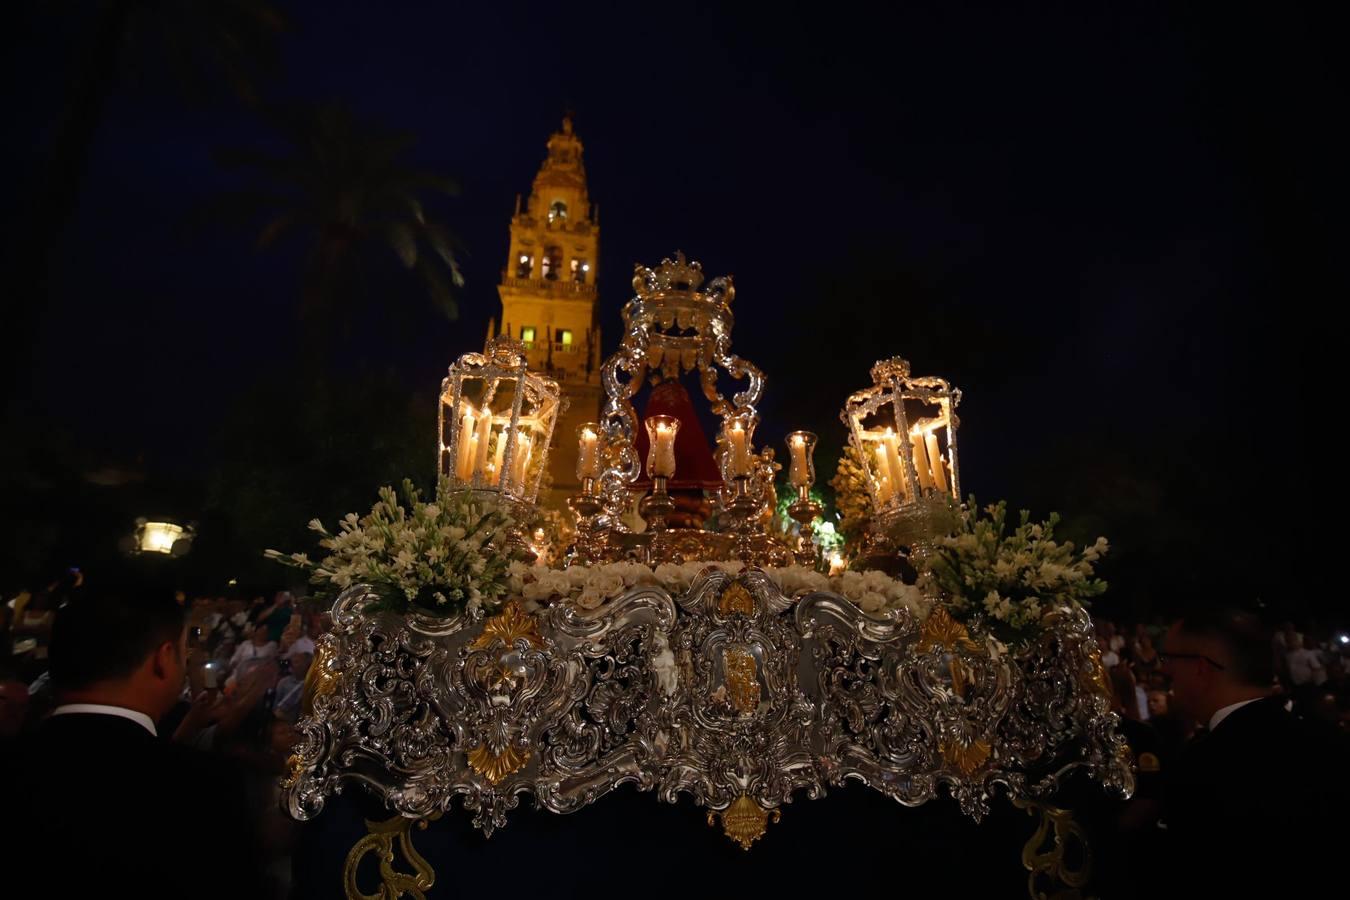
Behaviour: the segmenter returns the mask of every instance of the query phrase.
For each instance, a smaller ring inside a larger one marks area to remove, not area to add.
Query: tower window
[[[517,274],[517,278],[527,279],[531,277],[533,265],[533,260],[531,256],[523,254],[518,257]]]
[[[551,222],[567,219],[567,205],[561,200],[556,200],[549,206],[548,221]]]
[[[557,280],[559,273],[558,271],[561,265],[561,254],[559,249],[555,247],[550,247],[546,251],[541,260],[541,274],[543,279],[548,280]]]
[[[560,329],[558,332],[558,339],[559,343],[565,346],[570,346],[573,342],[573,332],[568,329]]]
[[[586,275],[589,270],[589,265],[583,261],[575,258],[571,260],[571,272],[573,281],[579,283],[585,283],[587,279]]]
[[[521,332],[521,339],[527,346],[532,345],[536,338],[536,328],[532,326],[523,326]]]

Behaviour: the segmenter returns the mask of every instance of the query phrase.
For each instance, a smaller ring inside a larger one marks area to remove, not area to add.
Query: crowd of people
[[[279,809],[279,782],[297,739],[295,725],[301,714],[305,683],[321,637],[332,625],[326,609],[284,590],[251,597],[188,597],[182,592],[160,599],[159,619],[174,622],[182,634],[177,689],[152,716],[154,736],[197,759],[214,761],[228,775],[194,775],[234,785],[237,792],[219,802],[236,813],[234,827],[245,833],[228,836],[249,846],[236,849],[257,873],[247,896],[285,896],[294,826]],[[157,606],[155,598],[86,585],[81,573],[72,572],[41,590],[8,598],[0,622],[0,637],[8,654],[0,659],[0,747],[7,753],[42,744],[51,722],[70,732],[74,720],[97,717],[69,715],[81,693],[116,695],[115,683],[130,665],[114,644],[138,645],[136,631],[153,630],[156,620],[140,611]],[[108,671],[72,678],[71,656],[77,654]],[[95,706],[146,710],[155,703],[138,697],[127,703],[98,702]],[[208,796],[218,793],[193,782],[179,787],[199,810],[199,788]],[[99,735],[65,735],[93,754],[86,741]],[[63,755],[44,748],[48,766]],[[120,766],[128,761],[114,752]]]

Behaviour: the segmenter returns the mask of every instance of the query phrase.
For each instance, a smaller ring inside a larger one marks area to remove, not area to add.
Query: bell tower
[[[524,343],[530,367],[556,378],[570,403],[554,431],[554,446],[550,454],[551,492],[540,495],[540,502],[556,508],[580,487],[575,472],[578,448],[575,431],[579,423],[598,420],[602,393],[600,381],[600,335],[597,312],[598,244],[598,210],[590,205],[580,140],[574,133],[571,117],[563,118],[561,129],[548,139],[546,157],[533,182],[532,190],[523,208],[519,195],[510,225],[509,251],[499,290],[502,306],[499,329],[494,319],[488,338],[504,333]]]

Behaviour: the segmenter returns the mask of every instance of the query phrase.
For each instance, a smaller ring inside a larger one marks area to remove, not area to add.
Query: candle
[[[888,427],[882,438],[882,447],[884,451],[886,462],[885,470],[893,492],[902,491],[902,496],[908,496],[907,483],[903,466],[898,450],[898,437],[895,433],[893,428]]]
[[[675,441],[680,425],[678,420],[670,416],[659,415],[648,417],[646,423],[650,444],[650,448],[647,463],[649,477],[672,477],[676,470]]]
[[[875,447],[877,459],[876,479],[879,503],[884,504],[894,495],[894,487],[889,475],[889,465],[886,447],[879,443]]]
[[[505,450],[507,442],[507,429],[503,428],[497,435],[497,439],[493,462],[490,469],[490,480],[492,484],[496,485],[500,483]]]
[[[809,487],[812,482],[808,452],[808,443],[804,434],[794,433],[789,440],[790,459],[789,482],[794,487]]]
[[[485,477],[490,449],[490,441],[492,426],[492,417],[485,408],[476,435],[477,441],[474,448],[475,452],[473,467],[473,474]]]
[[[727,433],[731,455],[731,470],[733,477],[740,476],[748,476],[750,472],[750,466],[747,433],[742,422],[734,421],[728,426]]]
[[[578,430],[579,440],[577,474],[580,479],[595,478],[600,475],[601,465],[599,450],[599,437],[598,426],[592,423],[584,423]]]
[[[525,480],[528,472],[531,450],[531,437],[526,433],[522,432],[518,435],[515,458],[513,464],[512,480],[518,490],[523,491],[525,487]]]
[[[927,454],[932,470],[932,475],[937,487],[945,493],[950,492],[948,479],[936,434],[930,430],[925,435]]]
[[[471,462],[473,458],[470,447],[471,441],[476,435],[475,429],[476,419],[475,411],[471,405],[466,404],[466,408],[462,415],[458,432],[458,441],[455,472],[457,478],[461,481],[468,481],[471,476]]]
[[[913,453],[913,461],[921,489],[934,489],[934,484],[928,461],[928,455],[921,432],[911,432],[911,441]]]

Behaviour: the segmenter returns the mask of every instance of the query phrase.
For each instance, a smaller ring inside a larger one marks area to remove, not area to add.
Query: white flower
[[[441,508],[434,504],[427,504],[423,509],[424,514],[428,520],[429,519],[434,520],[439,518],[441,514]]]
[[[886,606],[886,599],[883,594],[872,591],[865,591],[859,599],[859,606],[864,612],[873,613],[881,611]]]
[[[601,570],[590,572],[585,583],[586,590],[595,589],[602,598],[608,599],[616,596],[624,590],[625,582],[618,574]]]
[[[606,599],[602,592],[594,585],[588,584],[582,590],[577,599],[577,604],[584,609],[592,609],[598,607]]]

